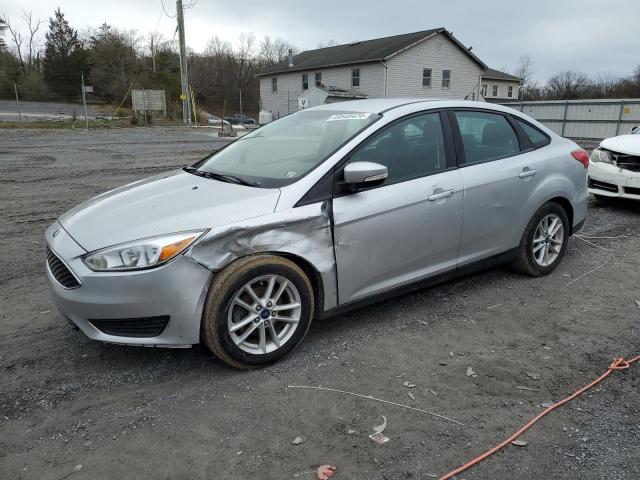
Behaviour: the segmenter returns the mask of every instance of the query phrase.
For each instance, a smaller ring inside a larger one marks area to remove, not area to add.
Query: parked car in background
[[[640,200],[640,126],[633,128],[629,134],[608,138],[602,141],[598,147],[591,152],[588,172],[589,178],[588,182],[589,192],[601,200],[606,200],[612,198],[626,198]]]
[[[209,115],[207,120],[209,125],[220,126],[223,124],[226,125],[230,125],[230,123],[226,120],[224,120],[219,117],[215,115]]]
[[[256,120],[243,114],[234,114],[234,115],[223,118],[227,121],[232,124],[256,124]]]
[[[139,181],[93,198],[64,214],[46,230],[48,281],[58,308],[90,338],[113,343],[154,346],[187,346],[203,341],[221,360],[237,368],[252,368],[272,363],[295,348],[305,336],[313,318],[328,316],[500,263],[510,262],[517,270],[536,277],[551,273],[564,257],[569,237],[583,226],[587,209],[587,152],[520,112],[503,106],[477,102],[392,99],[373,99],[330,104],[299,111],[261,127],[190,167]]]

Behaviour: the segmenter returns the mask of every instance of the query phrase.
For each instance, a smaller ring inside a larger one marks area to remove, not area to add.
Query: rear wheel
[[[202,319],[202,336],[205,343],[216,356],[231,366],[238,368],[254,368],[270,364],[287,354],[301,342],[310,327],[313,311],[314,300],[312,287],[306,275],[296,264],[284,258],[271,255],[259,255],[238,260],[219,273],[214,280],[208,295]]]
[[[514,268],[523,273],[533,276],[541,276],[549,274],[557,267],[565,253],[570,231],[570,227],[567,214],[562,206],[554,202],[548,202],[535,213],[526,228],[519,246],[518,256],[513,263]]]

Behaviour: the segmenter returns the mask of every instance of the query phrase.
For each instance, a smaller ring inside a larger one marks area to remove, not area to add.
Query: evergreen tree
[[[86,54],[82,43],[78,38],[77,31],[70,26],[59,8],[55,12],[55,16],[49,20],[49,30],[46,35],[45,54],[43,64],[45,80],[51,91],[65,98],[70,99],[80,94],[81,77],[82,73],[86,73]]]

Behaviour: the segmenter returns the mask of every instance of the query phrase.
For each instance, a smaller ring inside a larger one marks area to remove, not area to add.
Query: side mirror
[[[344,169],[344,178],[345,182],[355,188],[366,188],[376,186],[382,184],[388,176],[388,170],[386,166],[372,162],[360,161],[358,162],[348,163]]]

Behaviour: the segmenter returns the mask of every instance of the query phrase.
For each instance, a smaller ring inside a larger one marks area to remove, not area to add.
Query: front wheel
[[[272,255],[258,255],[238,260],[217,274],[210,289],[204,309],[201,332],[204,342],[215,355],[229,365],[238,368],[254,368],[270,364],[287,354],[301,342],[309,329],[313,315],[314,296],[312,287],[305,273],[294,263],[287,259]]]
[[[570,232],[569,220],[565,209],[556,202],[548,202],[535,213],[526,228],[519,246],[518,256],[513,263],[514,268],[523,273],[533,276],[543,276],[552,272],[560,262],[565,253]]]

